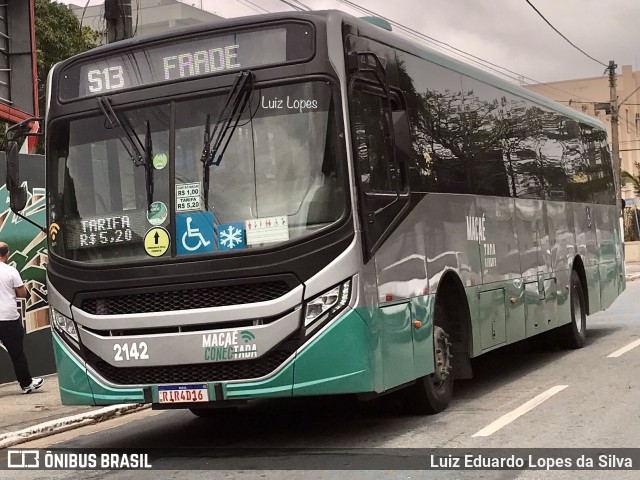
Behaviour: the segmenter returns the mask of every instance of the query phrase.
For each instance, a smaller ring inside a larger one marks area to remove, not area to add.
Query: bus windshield
[[[226,124],[226,119],[220,117],[229,92],[135,108],[113,108],[129,133],[151,148],[147,157],[152,163],[151,193],[145,165],[132,159],[124,128],[117,128],[102,114],[80,119],[55,121],[51,123],[49,157],[53,160],[49,169],[50,221],[61,229],[51,247],[55,253],[71,260],[95,263],[105,263],[198,254],[216,254],[276,245],[307,236],[338,221],[345,212],[345,159],[338,159],[338,138],[344,137],[336,120],[332,87],[327,81],[309,81],[266,88],[255,87],[236,127],[227,138],[228,143],[218,164],[211,165],[208,192],[204,192],[203,150],[206,144],[205,129],[208,122],[212,133]],[[154,248],[153,243],[167,245],[163,248]],[[208,210],[204,200],[208,195]]]

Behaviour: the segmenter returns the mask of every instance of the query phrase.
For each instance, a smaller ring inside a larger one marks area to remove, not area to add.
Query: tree
[[[628,172],[623,170],[621,174],[622,179],[622,183],[626,185],[630,185],[633,189],[636,197],[640,197],[640,175],[634,175]],[[640,163],[635,161],[634,165],[636,171],[640,171]]]
[[[89,27],[81,27],[77,18],[68,7],[52,0],[35,0],[35,19],[36,55],[38,86],[38,97],[37,102],[40,115],[44,115],[46,106],[46,85],[49,72],[55,64],[72,56],[81,53],[97,46],[97,41],[100,34]],[[0,123],[0,149],[4,151],[4,133],[8,125]],[[42,139],[38,142],[37,153],[44,153],[44,148]]]
[[[80,23],[77,18],[67,6],[50,0],[35,0],[35,20],[37,73],[38,79],[38,103],[41,116],[45,113],[46,97],[46,83],[50,69],[58,62],[97,46],[97,41],[100,34],[89,27],[81,27]]]
[[[624,231],[625,241],[636,241],[640,239],[640,225],[638,222],[638,212],[635,204],[624,208],[623,219],[624,217]],[[633,174],[622,169],[621,176],[621,180],[623,184],[628,185],[632,187],[636,198],[640,197],[640,175],[633,175]],[[640,162],[634,162],[635,171],[640,171]]]

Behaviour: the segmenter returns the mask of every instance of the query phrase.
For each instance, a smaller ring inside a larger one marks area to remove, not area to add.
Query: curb
[[[626,281],[631,281],[636,280],[640,278],[640,273],[635,273],[631,274],[627,274],[626,277]]]
[[[60,433],[66,431],[93,424],[149,408],[149,405],[143,404],[127,404],[125,405],[116,405],[103,408],[95,411],[62,418],[46,422],[21,430],[0,435],[0,449],[7,448],[19,444]]]

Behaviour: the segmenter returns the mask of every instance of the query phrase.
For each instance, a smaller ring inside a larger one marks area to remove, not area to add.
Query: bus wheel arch
[[[470,309],[462,281],[453,270],[448,270],[440,280],[437,287],[435,304],[441,306],[447,313],[448,328],[453,350],[453,362],[455,378],[460,379],[469,379],[473,377],[470,359],[473,349],[473,336]]]
[[[415,384],[409,391],[409,401],[414,412],[422,414],[429,413],[438,413],[444,410],[448,405],[452,395],[454,379],[471,378],[472,374],[470,361],[471,343],[471,329],[470,314],[467,299],[460,278],[451,270],[445,273],[439,283],[436,293],[433,316],[434,331],[433,335],[434,347],[434,373],[417,379]]]

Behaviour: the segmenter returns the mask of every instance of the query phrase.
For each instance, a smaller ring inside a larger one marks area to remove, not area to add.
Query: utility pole
[[[616,191],[616,205],[622,213],[621,184],[621,162],[619,154],[618,108],[616,86],[617,77],[616,72],[617,66],[614,61],[610,61],[608,66],[609,74],[610,97],[611,113],[611,131],[612,157],[612,164],[614,172],[614,184]]]
[[[132,26],[132,11],[131,0],[105,0],[104,9],[104,15],[107,25],[107,43],[111,43],[133,37]]]

